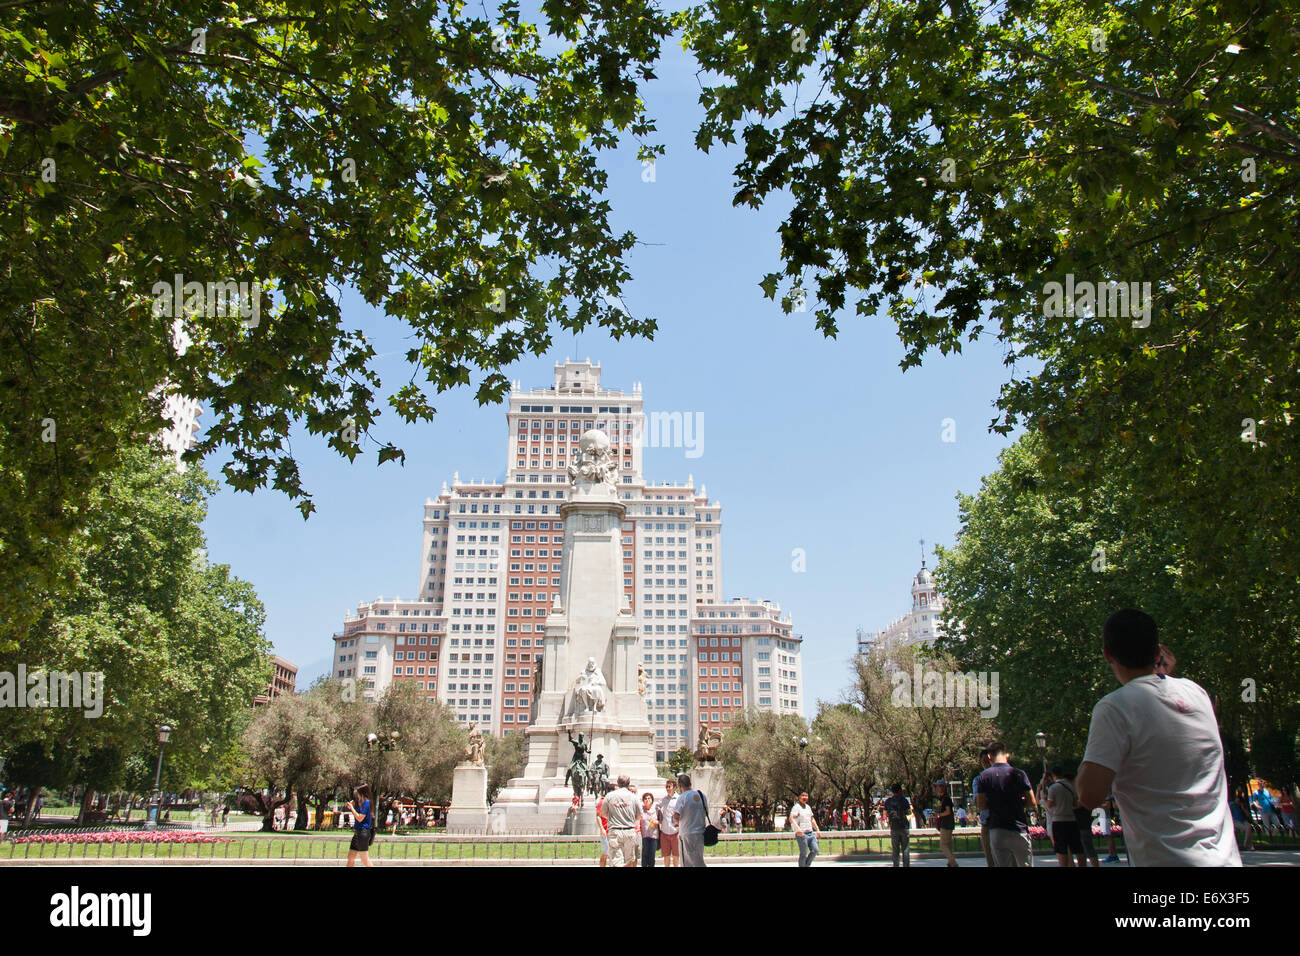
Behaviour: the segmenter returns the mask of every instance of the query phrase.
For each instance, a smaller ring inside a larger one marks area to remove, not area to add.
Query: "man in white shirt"
[[[1103,654],[1122,687],[1102,698],[1094,708],[1084,760],[1076,780],[1080,803],[1089,808],[1100,806],[1112,791],[1123,820],[1123,834],[1131,866],[1241,866],[1229,808],[1222,744],[1209,695],[1195,682],[1170,676],[1175,663],[1172,654],[1159,642],[1155,620],[1137,609],[1124,609],[1108,617],[1103,628]]]
[[[819,851],[818,840],[820,831],[812,808],[808,806],[809,795],[806,791],[799,794],[799,802],[790,811],[790,820],[799,848],[799,867],[810,866]]]
[[[614,867],[633,867],[637,865],[637,823],[640,812],[640,804],[630,787],[630,776],[621,774],[617,779],[618,788],[606,796],[599,811],[608,821],[610,849],[610,865]]]

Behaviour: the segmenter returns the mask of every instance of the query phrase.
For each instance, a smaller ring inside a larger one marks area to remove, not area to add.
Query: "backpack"
[[[895,796],[886,801],[885,808],[891,828],[901,828],[910,827],[910,822],[908,818],[907,804],[905,798]],[[904,808],[899,810],[900,805]]]

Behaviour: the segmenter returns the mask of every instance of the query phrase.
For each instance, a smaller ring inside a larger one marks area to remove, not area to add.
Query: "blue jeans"
[[[797,834],[796,838],[799,848],[799,867],[805,867],[811,865],[819,850],[817,833],[815,831],[802,834]]]
[[[906,828],[900,829],[891,828],[890,833],[891,842],[892,862],[894,867],[899,867],[901,851],[902,866],[910,868],[910,862],[908,848],[910,837],[910,829]]]

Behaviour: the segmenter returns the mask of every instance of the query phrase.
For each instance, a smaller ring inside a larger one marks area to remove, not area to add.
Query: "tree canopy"
[[[66,541],[84,523],[83,502],[126,444],[158,429],[164,394],[180,394],[204,403],[204,430],[190,460],[226,448],[225,481],[243,491],[270,485],[313,509],[287,440],[296,423],[352,460],[375,425],[383,392],[372,345],[341,313],[345,285],[408,332],[411,378],[387,397],[392,411],[406,422],[431,418],[434,393],[471,384],[481,402],[498,401],[509,387],[503,368],[522,355],[546,351],[554,327],[576,330],[595,323],[616,336],[652,333],[655,323],[618,304],[633,236],[612,231],[598,156],[628,136],[655,154],[640,94],[669,23],[647,2],[542,3],[543,25],[524,21],[514,0],[481,14],[458,0],[345,0],[325,6],[293,0],[183,0],[163,6],[139,1],[35,0],[7,5],[0,41],[0,288],[0,556],[12,579],[38,581],[58,574]],[[374,438],[379,462],[403,456],[391,443]],[[22,598],[7,592],[0,613],[22,612]]]
[[[981,333],[997,336],[1009,370],[992,425],[1007,434],[1017,423],[1044,434],[1043,467],[1062,470],[1084,488],[1116,468],[1130,469],[1152,504],[1179,506],[1191,564],[1221,576],[1226,555],[1248,555],[1290,582],[1300,578],[1300,513],[1291,505],[1298,459],[1294,406],[1300,393],[1300,218],[1300,26],[1291,7],[1230,0],[1205,4],[1006,0],[988,6],[963,2],[744,3],[718,0],[684,12],[685,41],[704,67],[699,147],[738,142],[744,151],[734,173],[736,205],[789,204],[780,231],[782,265],[760,284],[790,312],[806,294],[821,332],[834,336],[844,311],[890,315],[906,348],[905,369],[932,351],[956,352]],[[1225,501],[1239,517],[1222,521]]]
[[[156,754],[157,729],[165,722],[174,728],[167,750],[166,779],[180,785],[206,778],[225,763],[247,720],[253,697],[264,689],[272,672],[262,606],[251,586],[207,559],[201,525],[213,484],[197,467],[180,474],[172,462],[151,449],[131,450],[88,504],[86,533],[78,536],[73,590],[32,593],[41,614],[20,648],[0,652],[0,671],[17,676],[22,667],[30,678],[39,672],[78,675],[82,706],[0,707],[0,740],[7,751],[25,746],[71,768],[69,782],[119,777],[124,760],[133,753]],[[39,785],[57,785],[66,774],[56,774]]]
[[[1294,583],[1248,554],[1227,554],[1211,575],[1195,565],[1186,515],[1176,504],[1154,504],[1141,483],[1141,469],[1112,470],[1094,488],[1081,493],[1043,466],[1040,437],[1030,434],[1002,454],[999,469],[986,478],[978,494],[959,496],[961,528],[954,548],[941,549],[935,584],[945,597],[946,646],[966,669],[1000,671],[1001,723],[1012,746],[1032,751],[1034,734],[1042,730],[1059,756],[1081,758],[1094,703],[1117,686],[1101,654],[1101,627],[1107,616],[1122,607],[1139,607],[1153,616],[1177,660],[1176,674],[1201,683],[1214,699],[1224,733],[1238,741],[1281,734],[1294,744],[1300,723],[1300,615]]]

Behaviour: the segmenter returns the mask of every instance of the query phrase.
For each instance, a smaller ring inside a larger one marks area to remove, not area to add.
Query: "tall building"
[[[725,732],[740,713],[749,707],[779,713],[800,713],[802,698],[801,635],[794,634],[789,616],[782,618],[779,605],[766,599],[760,602],[737,597],[728,603],[697,605],[691,625],[695,644],[692,660],[695,696],[691,724],[697,728],[702,725]],[[651,652],[648,646],[644,649],[647,662]],[[656,665],[661,657],[655,647]]]
[[[199,429],[199,418],[203,409],[199,401],[177,394],[170,394],[164,400],[163,415],[172,423],[158,435],[164,448],[175,457],[178,469],[183,471],[185,466],[179,457],[195,443]]]
[[[298,669],[296,665],[277,655],[273,659],[273,674],[265,692],[254,697],[253,707],[263,706],[282,695],[291,695],[295,693],[296,677]]]
[[[911,607],[908,613],[892,622],[883,630],[874,634],[858,630],[858,653],[865,653],[875,646],[909,645],[922,643],[931,644],[943,634],[941,616],[944,606],[943,597],[936,591],[932,575],[922,558],[921,567],[911,580]]]
[[[424,508],[418,601],[364,603],[336,636],[335,674],[373,680],[375,693],[387,687],[389,668],[399,668],[453,708],[461,721],[501,735],[527,726],[531,719],[537,662],[541,654],[546,616],[560,594],[564,529],[558,510],[570,485],[566,468],[577,460],[580,436],[590,428],[605,431],[620,466],[619,490],[627,510],[622,528],[624,593],[641,627],[649,706],[655,731],[656,760],[696,741],[699,713],[713,714],[724,728],[737,705],[696,708],[693,688],[696,672],[690,637],[693,619],[717,627],[722,589],[722,509],[690,475],[685,481],[649,483],[641,470],[645,444],[671,446],[690,441],[690,427],[680,413],[646,413],[639,382],[628,392],[604,388],[600,364],[567,361],[556,365],[551,387],[525,390],[516,381],[507,403],[505,480],[462,480],[458,472]],[[429,626],[428,658],[410,664],[411,644],[399,645],[391,623],[413,615]],[[769,603],[757,622],[770,640],[780,629],[790,645],[789,620],[779,621],[779,608]],[[772,710],[793,699],[796,710],[802,693],[779,690],[754,696],[754,707],[770,696]],[[732,702],[747,699],[744,691],[729,695]],[[744,666],[752,641],[741,649]],[[742,602],[745,614],[759,603]],[[800,687],[788,678],[775,683]]]

